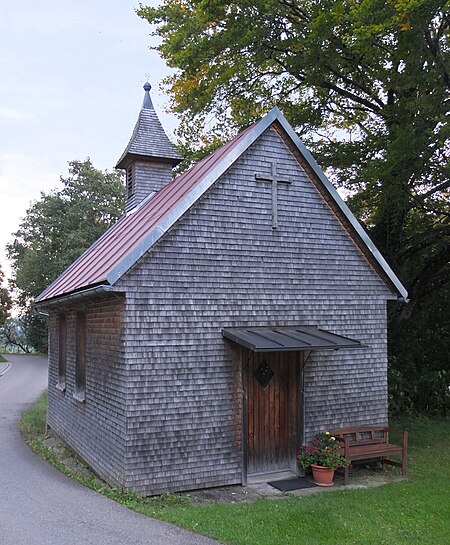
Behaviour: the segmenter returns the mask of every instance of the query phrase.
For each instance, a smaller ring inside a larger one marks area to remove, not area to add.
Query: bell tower
[[[182,161],[182,157],[166,135],[154,109],[150,95],[151,86],[148,82],[143,85],[145,93],[141,110],[130,140],[115,168],[126,170],[126,204],[125,211],[129,212],[147,197],[153,193],[158,191],[172,180],[172,168]]]

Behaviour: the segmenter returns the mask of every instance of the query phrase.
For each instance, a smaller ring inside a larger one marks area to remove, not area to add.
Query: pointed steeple
[[[144,86],[145,93],[141,110],[130,140],[126,148],[118,162],[115,168],[125,169],[127,174],[126,191],[126,211],[130,210],[153,192],[157,191],[172,180],[172,168],[182,161],[182,157],[167,136],[154,109],[150,95],[151,85],[147,82]]]
[[[150,95],[151,86],[150,83],[146,82],[143,87],[145,91],[142,109],[149,109],[154,110]]]

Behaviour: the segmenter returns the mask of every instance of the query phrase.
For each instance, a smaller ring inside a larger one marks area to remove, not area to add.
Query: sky
[[[6,275],[10,272],[4,251],[31,203],[39,198],[42,191],[46,193],[61,186],[59,179],[68,175],[68,161],[90,158],[97,169],[112,170],[129,140],[145,94],[141,86],[148,80],[152,86],[151,96],[157,113],[170,138],[177,124],[176,118],[166,113],[169,101],[160,88],[161,80],[171,72],[150,46],[157,43],[156,38],[149,36],[153,28],[135,14],[140,2],[132,0],[0,0],[0,264]],[[141,0],[144,5],[158,5],[158,0]]]

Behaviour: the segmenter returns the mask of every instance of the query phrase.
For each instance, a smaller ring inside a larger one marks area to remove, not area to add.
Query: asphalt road
[[[31,404],[46,387],[47,377],[47,362],[43,357],[7,356],[13,366],[0,377],[0,545],[189,545],[213,545],[217,542],[138,514],[72,481],[35,455],[23,441],[17,427],[17,422],[21,412]]]

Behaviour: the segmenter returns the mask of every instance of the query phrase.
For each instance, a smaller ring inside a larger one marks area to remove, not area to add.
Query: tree
[[[450,283],[450,126],[448,122],[450,75],[450,2],[441,0],[306,0],[302,2],[291,0],[226,1],[220,0],[164,0],[158,8],[142,7],[137,13],[155,26],[154,34],[162,38],[158,49],[168,64],[177,70],[165,82],[172,99],[172,109],[181,117],[180,138],[185,149],[196,152],[206,143],[214,147],[221,137],[248,125],[275,105],[279,106],[335,183],[348,190],[348,203],[408,289],[411,303],[390,308],[390,345],[393,369],[401,373],[407,368],[404,348],[407,337],[417,339],[421,319],[437,325],[439,301],[448,298]],[[430,365],[414,342],[416,366],[424,372]],[[448,362],[440,362],[441,368],[448,369]],[[188,140],[195,140],[189,149]]]
[[[22,326],[22,318],[12,318],[0,327],[0,345],[7,349],[14,349],[27,353],[31,353],[31,347],[27,340],[25,333]]]
[[[12,285],[17,290],[20,302],[24,308],[58,276],[111,225],[118,219],[124,209],[124,190],[120,176],[116,173],[101,172],[93,167],[91,160],[69,162],[69,176],[65,178],[61,177],[62,189],[53,191],[48,194],[41,193],[41,198],[31,205],[21,223],[18,231],[13,234],[14,239],[7,246],[7,253],[12,263],[13,273]]]
[[[11,283],[18,295],[18,300],[23,312],[20,324],[20,332],[24,334],[28,344],[39,351],[45,351],[47,346],[46,320],[34,310],[33,300],[109,227],[118,219],[124,208],[124,188],[119,174],[103,172],[94,168],[90,160],[69,162],[69,176],[65,178],[61,177],[62,189],[53,191],[48,194],[41,193],[41,198],[31,205],[21,223],[18,231],[13,234],[14,239],[7,246],[7,254],[12,263],[13,275]]]
[[[10,309],[12,305],[12,301],[9,293],[7,289],[3,287],[4,278],[4,274],[0,265],[0,325],[4,324],[8,318]]]
[[[277,103],[290,121],[315,150],[323,167],[332,169],[333,178],[354,195],[348,203],[366,224],[376,242],[410,289],[412,302],[400,318],[408,317],[420,298],[450,280],[450,234],[448,196],[449,180],[450,130],[447,121],[450,82],[449,65],[449,2],[425,0],[360,1],[311,0],[299,3],[291,0],[271,0],[227,2],[220,0],[165,0],[160,8],[141,7],[138,15],[157,25],[155,33],[163,39],[158,48],[168,64],[178,71],[166,80],[173,108],[182,118],[181,136],[192,137],[192,126],[203,139],[202,129],[209,125],[216,140],[226,124],[236,129],[247,125]],[[426,253],[427,259],[415,258]]]

